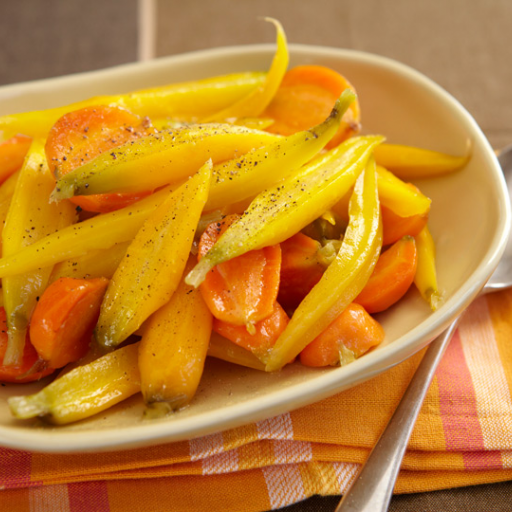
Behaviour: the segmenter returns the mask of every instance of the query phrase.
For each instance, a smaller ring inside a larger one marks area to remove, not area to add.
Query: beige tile
[[[157,4],[157,20],[156,55],[161,56],[217,46],[271,42],[275,39],[272,27],[259,19],[263,16],[274,16],[283,23],[290,42],[349,48],[371,52],[391,57],[414,67],[433,79],[454,95],[474,116],[494,146],[499,148],[512,141],[512,35],[512,2],[508,0],[435,0],[426,1],[400,0],[366,0],[362,1],[332,0],[190,0],[155,0]]]

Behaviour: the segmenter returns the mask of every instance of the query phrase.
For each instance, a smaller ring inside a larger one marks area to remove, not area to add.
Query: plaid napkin
[[[343,493],[354,477],[398,403],[423,353],[415,356],[374,379],[319,403],[251,425],[189,441],[113,453],[58,455],[23,452],[0,447],[0,509],[13,512],[112,511],[138,510],[155,512],[184,511],[263,511],[279,508],[316,494],[330,495]],[[398,494],[501,481],[512,479],[512,290],[479,298],[470,308],[444,356],[415,427],[396,487]]]

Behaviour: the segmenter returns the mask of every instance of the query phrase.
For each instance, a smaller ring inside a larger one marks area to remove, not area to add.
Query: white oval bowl
[[[204,377],[193,403],[188,407],[164,419],[149,421],[142,419],[143,403],[138,395],[106,412],[75,424],[61,427],[42,426],[38,423],[17,421],[11,417],[6,401],[6,397],[38,391],[43,384],[9,385],[0,388],[0,443],[6,447],[50,452],[91,451],[122,449],[193,438],[256,421],[309,404],[361,383],[409,357],[425,346],[448,325],[453,318],[469,305],[495,268],[504,249],[510,223],[509,198],[499,165],[490,145],[470,114],[447,92],[417,71],[390,59],[355,51],[291,44],[291,64],[323,64],[339,71],[356,87],[361,105],[364,132],[384,134],[389,142],[415,145],[458,155],[466,153],[468,141],[472,142],[472,159],[462,171],[444,177],[416,182],[433,201],[430,219],[430,227],[437,246],[439,280],[446,301],[433,314],[414,289],[396,306],[378,317],[386,331],[385,343],[351,364],[341,368],[313,369],[294,364],[275,374],[267,374],[212,360],[207,361]],[[57,106],[100,94],[109,94],[240,71],[268,69],[274,50],[272,44],[208,50],[78,75],[0,87],[0,115]]]

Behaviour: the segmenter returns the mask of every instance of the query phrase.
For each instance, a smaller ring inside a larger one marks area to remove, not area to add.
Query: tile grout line
[[[155,58],[156,28],[156,0],[138,0],[138,43],[137,48],[139,61],[146,61]]]

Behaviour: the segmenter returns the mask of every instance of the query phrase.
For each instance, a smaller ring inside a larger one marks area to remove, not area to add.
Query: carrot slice
[[[214,318],[212,328],[216,332],[225,338],[253,353],[255,356],[264,355],[274,345],[277,339],[286,326],[289,320],[288,316],[278,302],[275,302],[273,311],[270,316],[254,324],[255,332],[251,335],[244,326],[231,324],[221,320]]]
[[[332,366],[349,362],[359,357],[373,347],[381,343],[384,338],[384,331],[381,325],[359,304],[351,303],[330,325],[301,352],[300,360],[303,365],[313,367]]]
[[[12,137],[4,142],[0,143],[0,184],[21,167],[32,141],[32,138],[21,134]]]
[[[156,131],[139,117],[122,108],[99,105],[70,112],[59,119],[52,128],[49,133],[45,148],[48,163],[52,172],[57,179],[99,155],[120,145]],[[99,212],[108,212],[130,205],[151,192],[117,193],[74,197],[70,200],[86,211]]]
[[[236,325],[245,325],[249,331],[255,333],[254,324],[272,314],[278,291],[281,262],[281,250],[279,244],[251,251],[216,266],[207,275],[200,288],[204,299],[213,315],[220,320]],[[198,251],[198,260],[207,253],[226,229],[241,216],[233,214],[216,223],[211,223],[205,230],[200,239]]]
[[[407,291],[413,282],[416,271],[417,261],[417,250],[414,238],[407,236],[396,242],[387,250],[381,254],[372,274],[364,288],[354,301],[363,306],[370,314],[383,311],[398,301]]]
[[[36,351],[30,341],[27,334],[26,342],[24,348],[22,360],[19,365],[7,365],[9,366],[0,365],[0,382],[19,383],[31,382],[42,378],[54,372],[54,368],[46,368],[41,371],[31,372],[38,361],[39,357]],[[4,308],[0,307],[0,361],[3,360],[7,347],[8,342],[6,313]]]
[[[30,339],[40,357],[52,367],[59,368],[84,356],[89,347],[93,330],[98,318],[102,299],[109,281],[105,278],[86,279],[60,278],[51,284],[42,295],[33,313],[30,326]]]
[[[263,118],[271,118],[275,122],[266,129],[270,132],[285,135],[289,135],[316,125],[328,116],[333,104],[343,91],[348,88],[355,91],[353,87],[342,75],[327,67],[315,65],[296,66],[287,72],[274,98],[262,115]],[[337,133],[325,147],[332,148],[355,133],[359,132],[360,110],[357,99],[350,106],[344,116],[343,120]]]
[[[419,215],[414,215],[407,217],[401,217],[385,206],[381,205],[381,215],[383,226],[383,245],[389,245],[394,243],[406,236],[417,236],[426,225],[428,221],[428,214]]]

